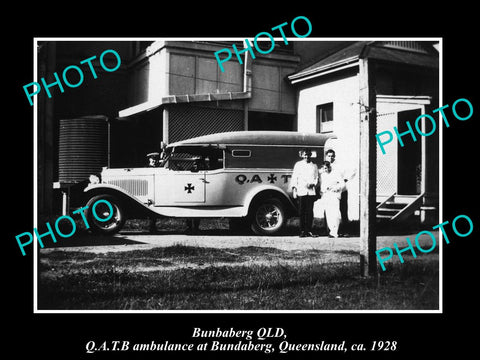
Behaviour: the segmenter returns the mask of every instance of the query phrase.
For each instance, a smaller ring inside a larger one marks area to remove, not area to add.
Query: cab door
[[[200,171],[195,173],[194,172],[188,173],[177,173],[172,176],[173,181],[172,188],[172,193],[176,195],[174,195],[174,203],[205,203],[206,183],[205,171]]]
[[[170,170],[160,175],[155,180],[155,206],[195,205],[205,203],[205,194],[206,184],[205,171],[194,172],[186,171],[174,171]]]

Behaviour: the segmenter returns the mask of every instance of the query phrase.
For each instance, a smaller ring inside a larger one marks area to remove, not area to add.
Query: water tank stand
[[[59,182],[54,182],[53,185],[53,189],[60,189],[62,196],[62,216],[68,214],[70,206],[70,188],[72,184],[67,184]]]

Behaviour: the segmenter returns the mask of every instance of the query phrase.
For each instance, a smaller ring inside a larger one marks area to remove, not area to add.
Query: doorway
[[[421,162],[421,146],[422,140],[421,136],[416,132],[414,127],[415,121],[422,113],[421,109],[412,109],[414,110],[398,111],[398,121],[397,126],[399,134],[401,134],[409,130],[407,126],[408,121],[416,137],[416,141],[415,142],[410,134],[405,134],[402,138],[404,145],[402,148],[398,143],[398,155],[397,194],[410,195],[420,194],[421,190],[422,169]]]

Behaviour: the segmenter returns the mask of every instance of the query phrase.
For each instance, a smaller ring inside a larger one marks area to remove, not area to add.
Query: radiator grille
[[[139,179],[115,179],[111,180],[108,180],[107,183],[113,185],[117,186],[123,189],[130,194],[136,196],[144,196],[148,194],[148,181]]]

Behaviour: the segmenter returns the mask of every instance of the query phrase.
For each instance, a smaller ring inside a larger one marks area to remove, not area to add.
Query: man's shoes
[[[314,234],[311,232],[301,232],[299,236],[300,238],[309,237],[315,238],[319,236],[319,235]]]

